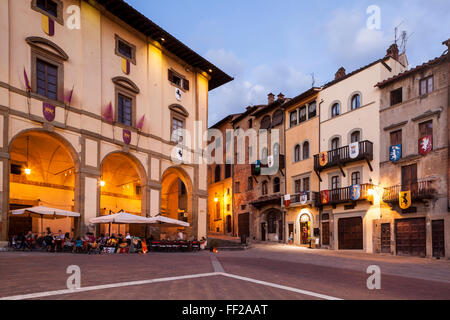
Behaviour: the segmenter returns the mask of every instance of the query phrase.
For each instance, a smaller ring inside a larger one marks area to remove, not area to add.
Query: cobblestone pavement
[[[212,254],[208,252],[192,253],[152,253],[145,255],[87,255],[32,253],[0,253],[0,298],[66,289],[67,274],[66,270],[69,265],[78,265],[81,270],[81,288],[110,284],[122,284],[106,289],[96,289],[74,293],[64,293],[36,299],[97,299],[108,300],[113,299],[136,300],[146,299],[217,300],[292,300],[317,299],[314,293],[345,299],[450,299],[450,262],[446,260],[435,260],[373,255],[349,252],[331,252],[276,245],[272,246],[257,245],[251,250],[232,252],[220,252],[211,259]],[[366,270],[369,265],[378,265],[381,269],[381,290],[368,290],[366,284],[368,276]],[[127,282],[183,276],[197,275],[210,274],[204,277],[185,279],[178,279],[162,282],[137,285],[127,284]],[[230,274],[247,278],[230,277]],[[209,275],[214,272],[225,272],[217,274]],[[218,262],[211,263],[216,257]]]

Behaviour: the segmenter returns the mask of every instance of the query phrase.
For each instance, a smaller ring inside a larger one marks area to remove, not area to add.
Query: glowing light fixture
[[[103,187],[106,185],[106,182],[102,180],[101,182],[100,180],[100,186]]]
[[[31,169],[29,168],[25,168],[25,170],[24,170],[26,175],[30,175],[31,173]]]
[[[215,201],[217,203],[219,200],[216,196],[214,199],[214,203]]]

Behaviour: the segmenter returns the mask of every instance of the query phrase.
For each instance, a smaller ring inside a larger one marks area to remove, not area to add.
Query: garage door
[[[425,218],[418,218],[416,219],[408,219],[396,220],[396,244],[397,254],[400,255],[426,257],[426,229]]]
[[[339,219],[338,224],[338,236],[339,250],[363,250],[363,228],[362,224],[363,222],[361,217],[356,217],[354,218],[345,218]]]

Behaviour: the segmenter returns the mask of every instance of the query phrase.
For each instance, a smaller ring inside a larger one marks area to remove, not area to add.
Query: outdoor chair
[[[193,241],[191,247],[192,245],[192,251],[200,251],[200,243],[197,241]]]

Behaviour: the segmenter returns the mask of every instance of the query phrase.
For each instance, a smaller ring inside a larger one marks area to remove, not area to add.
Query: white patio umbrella
[[[59,209],[42,206],[35,207],[25,208],[11,211],[11,215],[19,215],[28,214],[31,216],[41,217],[41,228],[43,231],[43,219],[54,219],[70,217],[80,217],[80,213]]]
[[[159,215],[159,216],[148,218],[146,218],[152,222],[149,224],[159,225],[167,227],[189,227],[190,225],[189,223],[182,221],[174,219]]]
[[[149,224],[149,222],[147,218],[132,214],[124,212],[123,212],[115,214],[97,217],[97,218],[90,219],[89,222],[93,224],[107,224],[111,223],[116,224]]]

